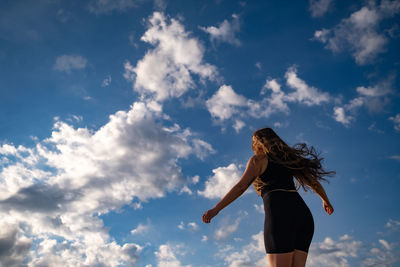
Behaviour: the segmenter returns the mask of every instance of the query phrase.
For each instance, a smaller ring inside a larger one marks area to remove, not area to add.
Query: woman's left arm
[[[209,223],[214,216],[215,216],[223,209],[235,200],[245,192],[255,179],[258,175],[260,167],[259,164],[259,160],[257,160],[256,156],[252,156],[249,160],[247,164],[246,168],[242,176],[242,177],[236,185],[232,187],[232,189],[216,204],[214,208],[209,210],[203,214],[202,219],[204,223]]]

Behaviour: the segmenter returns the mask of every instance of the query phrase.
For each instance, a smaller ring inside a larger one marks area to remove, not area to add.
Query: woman
[[[319,158],[313,147],[307,148],[306,144],[297,144],[290,148],[271,128],[263,128],[254,132],[252,136],[252,148],[255,154],[249,160],[241,179],[214,208],[204,213],[202,220],[207,223],[223,209],[245,192],[252,183],[257,193],[263,198],[265,211],[264,240],[268,261],[271,267],[278,266],[291,266],[300,267],[305,266],[309,247],[314,233],[314,222],[311,212],[297,191],[301,185],[306,192],[308,186],[321,197],[324,210],[330,215],[334,210],[320,182],[326,180],[322,176],[335,174],[335,171],[324,171],[321,165],[323,158]],[[297,187],[296,188],[292,177],[296,177]]]

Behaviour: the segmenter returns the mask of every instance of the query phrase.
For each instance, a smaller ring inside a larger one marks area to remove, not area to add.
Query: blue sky
[[[2,1],[0,11],[0,243],[0,262],[5,266],[267,266],[263,240],[264,213],[261,199],[251,187],[207,225],[201,222],[202,214],[217,203],[240,178],[251,152],[251,134],[256,129],[270,125],[289,145],[304,143],[314,146],[321,154],[325,168],[338,173],[324,186],[335,210],[330,217],[324,212],[320,198],[311,192],[300,192],[314,215],[315,231],[308,259],[309,266],[400,266],[400,244],[399,189],[400,183],[400,120],[399,89],[400,1],[347,1],[325,0],[295,1],[187,1],[145,0],[33,1]]]

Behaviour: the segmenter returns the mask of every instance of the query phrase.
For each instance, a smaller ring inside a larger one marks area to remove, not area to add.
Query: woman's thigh
[[[293,265],[293,259],[295,251],[292,252],[284,253],[267,253],[267,257],[268,261],[270,267],[292,267]]]
[[[293,267],[305,267],[308,253],[304,251],[299,250],[295,250],[294,252],[293,259]]]

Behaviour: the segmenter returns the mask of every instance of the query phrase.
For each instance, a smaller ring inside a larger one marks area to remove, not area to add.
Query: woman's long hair
[[[291,147],[286,144],[272,129],[267,127],[255,131],[253,135],[261,149],[267,154],[268,160],[283,165],[291,170],[292,174],[296,178],[298,187],[302,186],[305,191],[307,191],[306,185],[315,185],[317,181],[325,181],[330,182],[322,176],[332,176],[337,173],[334,171],[327,171],[323,169],[321,163],[324,158],[318,156],[319,154],[312,145],[309,149],[305,143],[298,143]]]

